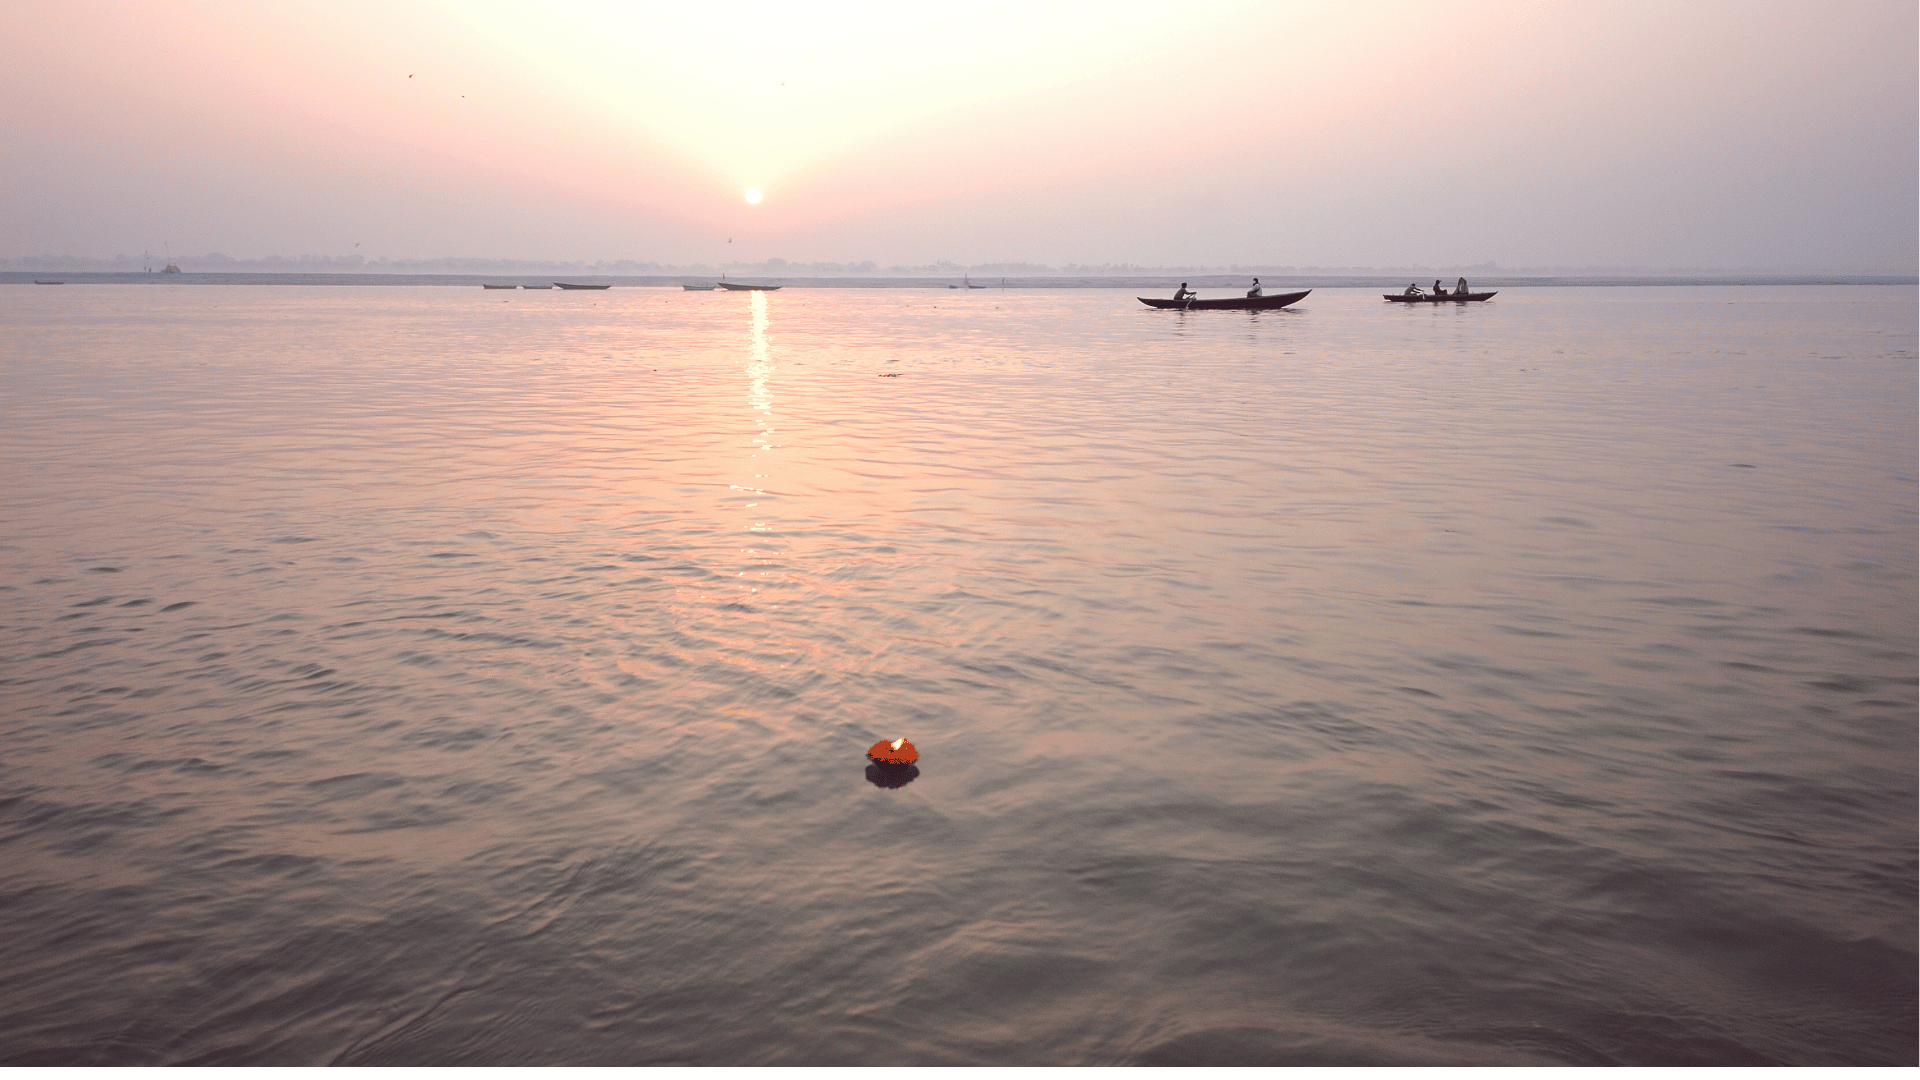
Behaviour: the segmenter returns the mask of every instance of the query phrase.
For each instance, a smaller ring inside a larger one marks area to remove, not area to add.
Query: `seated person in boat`
[[[1424,295],[1422,291],[1417,284],[1410,283],[1402,295],[1411,296],[1420,296]]]
[[[1257,277],[1253,279],[1252,287],[1246,294],[1248,298],[1257,298],[1263,296],[1263,290]]]
[[[1437,278],[1433,286],[1433,295],[1436,297],[1445,297],[1449,295]]]
[[[1462,277],[1458,279],[1454,295],[1462,297],[1469,295],[1469,288],[1465,278]]]
[[[1197,298],[1197,294],[1189,289],[1187,283],[1183,282],[1172,298],[1177,301],[1186,300]]]

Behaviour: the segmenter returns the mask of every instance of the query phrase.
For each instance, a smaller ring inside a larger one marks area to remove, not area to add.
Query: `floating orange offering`
[[[883,740],[874,744],[867,752],[870,759],[879,764],[902,766],[911,764],[917,760],[919,754],[913,744],[904,738],[893,740]]]

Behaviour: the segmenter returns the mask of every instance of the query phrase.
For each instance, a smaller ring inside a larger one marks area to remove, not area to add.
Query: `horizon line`
[[[1644,264],[1574,264],[1502,265],[1496,261],[1367,265],[1252,263],[1154,265],[1124,262],[1047,264],[1019,261],[962,263],[944,259],[922,264],[861,262],[796,262],[777,257],[756,261],[670,263],[637,259],[564,260],[474,256],[384,257],[307,255],[236,258],[218,252],[156,260],[148,256],[98,257],[44,254],[0,258],[0,272],[163,273],[166,264],[188,273],[291,272],[331,274],[380,273],[396,274],[579,273],[626,276],[666,276],[742,271],[787,277],[854,276],[873,277],[985,274],[997,276],[1138,276],[1250,274],[1311,274],[1370,277],[1428,273],[1496,275],[1714,277],[1786,276],[1909,277],[1920,275],[1920,265],[1904,269],[1793,265],[1739,266],[1655,266]],[[181,263],[201,264],[190,271]]]

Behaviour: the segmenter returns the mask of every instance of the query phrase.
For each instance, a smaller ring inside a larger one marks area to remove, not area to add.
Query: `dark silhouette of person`
[[[1197,297],[1197,293],[1189,290],[1187,283],[1182,282],[1174,297],[1176,301],[1193,299]]]

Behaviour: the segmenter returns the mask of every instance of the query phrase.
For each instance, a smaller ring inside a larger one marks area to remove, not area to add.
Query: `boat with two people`
[[[1496,292],[1472,293],[1465,278],[1460,277],[1454,290],[1448,291],[1436,279],[1431,293],[1421,290],[1417,284],[1410,284],[1402,294],[1383,294],[1385,300],[1400,303],[1484,302],[1495,296]]]
[[[1183,282],[1172,299],[1137,297],[1142,303],[1154,308],[1184,310],[1269,310],[1286,308],[1303,300],[1312,290],[1270,295],[1266,295],[1257,278],[1245,296],[1210,299],[1202,299]]]

